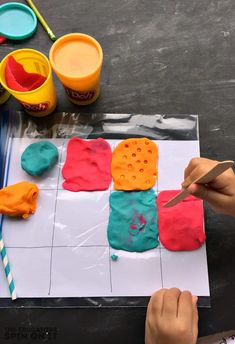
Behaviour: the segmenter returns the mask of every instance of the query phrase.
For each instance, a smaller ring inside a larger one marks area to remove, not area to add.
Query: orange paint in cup
[[[103,59],[103,54],[101,46],[93,37],[79,33],[72,33],[61,37],[51,46],[49,57],[52,67],[54,71],[62,83],[71,102],[80,105],[85,105],[93,103],[98,98],[100,91],[100,75]]]

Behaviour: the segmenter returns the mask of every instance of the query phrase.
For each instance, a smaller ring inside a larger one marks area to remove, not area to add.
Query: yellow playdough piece
[[[14,216],[19,216],[25,219],[29,217],[29,215],[35,213],[37,204],[37,199],[39,191],[38,187],[35,184],[23,181],[19,183],[6,187],[0,190],[0,213],[5,215]]]
[[[112,158],[112,162],[111,169],[112,175],[114,182],[114,188],[117,190],[145,190],[149,189],[154,186],[158,174],[157,169],[157,165],[158,149],[156,144],[152,141],[146,138],[134,138],[125,140],[118,144],[113,153]]]

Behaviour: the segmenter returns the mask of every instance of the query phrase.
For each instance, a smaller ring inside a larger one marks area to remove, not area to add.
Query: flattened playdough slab
[[[64,188],[71,191],[85,191],[104,190],[108,189],[111,182],[111,163],[112,153],[110,145],[104,139],[100,138],[93,140],[83,140],[75,137],[68,142],[66,159],[65,164],[62,170],[62,174],[65,180],[63,184]]]
[[[189,251],[198,249],[204,242],[206,238],[204,230],[204,221],[203,202],[200,200],[192,196],[188,197],[173,207],[169,208],[163,208],[163,205],[178,193],[179,193],[179,190],[169,190],[160,192],[157,198],[158,212],[159,216],[158,219],[159,237],[162,244],[168,249],[174,251]]]
[[[47,141],[42,141],[31,144],[26,148],[21,157],[21,165],[24,170],[29,174],[33,176],[38,176],[42,175],[45,171],[49,170],[58,160],[58,151],[57,147],[53,144]]]
[[[109,219],[108,232],[108,240],[112,248],[135,252],[142,252],[156,247],[159,243],[158,238],[156,197],[153,190],[146,190],[148,191],[116,192],[112,192],[110,196],[110,203],[111,211]]]
[[[114,182],[114,186],[116,190],[145,190],[149,189],[154,186],[157,178],[157,166],[158,148],[154,142],[146,138],[135,138],[133,139],[128,139],[121,142],[115,149],[113,153],[111,169]]]
[[[24,218],[28,218],[30,213],[31,214],[35,213],[37,204],[37,199],[39,191],[37,186],[35,184],[27,182],[21,182],[4,188],[0,190],[0,213],[5,215],[14,216],[19,216]]]

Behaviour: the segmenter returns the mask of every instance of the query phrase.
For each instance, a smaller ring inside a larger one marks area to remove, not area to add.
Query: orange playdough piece
[[[156,144],[152,141],[146,138],[134,138],[125,140],[118,144],[113,153],[112,158],[111,170],[114,183],[114,188],[117,190],[145,190],[149,189],[154,186],[158,174],[157,169],[157,165],[158,149]]]
[[[14,216],[19,216],[25,218],[25,219],[29,217],[29,215],[35,213],[37,204],[37,199],[39,191],[38,187],[34,183],[24,182],[24,181],[19,183],[6,187],[0,190],[0,213],[5,215]]]

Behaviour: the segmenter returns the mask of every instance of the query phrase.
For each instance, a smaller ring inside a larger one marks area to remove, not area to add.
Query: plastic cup
[[[50,49],[49,58],[53,69],[63,85],[70,101],[79,105],[87,105],[93,103],[98,97],[100,93],[100,76],[103,59],[103,53],[100,44],[92,37],[88,35],[79,33],[73,33],[62,36],[54,43]]]
[[[47,115],[54,111],[56,104],[56,94],[55,89],[52,78],[52,70],[49,61],[45,55],[40,52],[33,49],[20,49],[14,51],[6,56],[2,61],[0,67],[0,82],[7,91],[11,94],[21,103],[24,108],[26,112],[33,116],[42,117]],[[6,63],[9,56],[13,56],[16,61],[23,65],[24,69],[28,72],[35,73],[39,73],[47,78],[43,84],[39,87],[33,90],[25,92],[20,91],[16,91],[8,87],[6,83],[5,77],[5,73]]]

